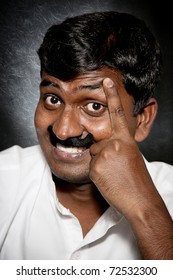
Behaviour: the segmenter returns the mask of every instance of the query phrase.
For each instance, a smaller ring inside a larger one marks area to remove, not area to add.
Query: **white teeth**
[[[57,144],[56,147],[60,150],[67,153],[80,153],[84,151],[86,149],[82,147],[65,147],[59,144]]]

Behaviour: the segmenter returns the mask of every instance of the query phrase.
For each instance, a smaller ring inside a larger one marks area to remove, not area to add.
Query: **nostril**
[[[76,137],[82,137],[84,129],[83,128],[82,123],[81,125],[80,113],[77,111],[71,106],[66,106],[62,112],[59,112],[61,113],[57,115],[57,117],[52,124],[52,130],[56,137],[62,140],[63,141],[69,138]]]
[[[93,135],[89,133],[86,137],[82,139],[81,136],[74,137],[70,137],[65,140],[62,140],[57,137],[53,131],[53,130],[52,126],[49,126],[48,129],[49,134],[51,143],[53,146],[57,146],[55,145],[59,144],[66,147],[83,147],[88,148],[94,143],[94,139]]]

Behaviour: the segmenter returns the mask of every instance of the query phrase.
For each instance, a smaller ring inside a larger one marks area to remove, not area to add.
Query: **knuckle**
[[[124,110],[122,107],[123,106],[119,106],[114,109],[114,110],[117,116],[121,117],[125,115]]]

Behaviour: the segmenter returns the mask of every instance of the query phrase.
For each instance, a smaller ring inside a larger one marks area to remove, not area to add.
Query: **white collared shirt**
[[[141,258],[134,235],[128,222],[121,214],[110,206],[84,238],[83,237],[81,227],[77,218],[67,209],[59,203],[55,191],[55,186],[52,179],[51,172],[47,164],[39,146],[28,147],[24,149],[18,146],[15,146],[0,153],[0,259],[25,259],[32,260],[37,259],[64,260],[77,259],[86,260],[113,259],[122,260],[139,259]],[[163,163],[156,162],[150,163],[146,162],[148,168],[151,175],[171,214],[173,214],[173,166]]]

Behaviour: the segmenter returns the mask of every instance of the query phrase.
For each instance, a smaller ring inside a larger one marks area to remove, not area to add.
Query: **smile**
[[[90,150],[85,147],[66,147],[58,143],[58,145],[57,143],[55,148],[54,146],[54,151],[56,155],[59,159],[64,159],[71,160],[78,159],[84,156],[85,156],[85,154],[89,152],[89,151]]]
[[[80,153],[84,153],[82,152],[86,150],[86,148],[84,147],[67,147],[63,146],[60,144],[56,144],[56,148],[57,148],[61,151],[67,153],[74,154],[78,153],[76,154]]]

